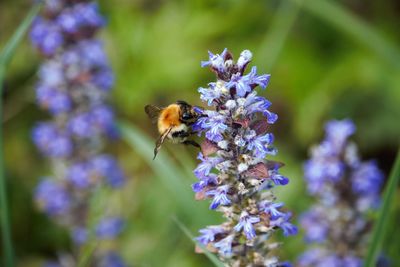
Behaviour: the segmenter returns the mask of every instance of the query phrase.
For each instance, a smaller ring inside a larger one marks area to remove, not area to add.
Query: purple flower
[[[60,158],[61,157],[67,157],[71,155],[73,147],[71,140],[66,136],[60,134],[54,125],[50,123],[40,123],[33,129],[32,134],[32,138],[37,147],[46,155],[48,156]]]
[[[96,27],[100,27],[104,25],[105,24],[105,20],[100,14],[98,8],[98,4],[94,2],[91,2],[87,3],[83,3],[75,6],[75,10],[80,19],[81,24],[85,26]]]
[[[53,14],[56,14],[62,10],[64,2],[63,4],[63,1],[65,0],[46,0],[44,4],[45,4],[45,8],[47,12],[48,11]]]
[[[124,223],[122,219],[117,217],[107,217],[109,218],[105,218],[100,221],[96,228],[96,234],[99,238],[104,239],[111,239],[115,237],[119,234],[120,234],[124,226]]]
[[[221,54],[215,54],[215,55],[211,52],[210,51],[208,52],[209,56],[209,61],[202,61],[201,63],[201,67],[204,67],[209,66],[218,71],[219,72],[223,72],[225,69],[225,57],[228,51],[226,48],[225,48]]]
[[[331,156],[325,157],[326,156],[318,157],[312,156],[314,157],[305,163],[304,168],[305,177],[308,181],[308,189],[311,194],[323,193],[323,185],[327,182],[332,183],[336,183],[340,181],[343,174],[345,166],[339,159]]]
[[[237,63],[239,70],[243,71],[244,69],[251,60],[252,58],[252,54],[249,50],[245,50],[241,52],[240,56],[237,61]]]
[[[105,105],[101,105],[94,108],[93,108],[91,112],[92,122],[99,130],[100,132],[107,133],[112,132],[115,127],[114,115],[113,111],[110,107]]]
[[[92,80],[91,80],[94,85],[105,91],[109,91],[112,87],[114,84],[114,76],[112,70],[109,68],[103,67],[92,74]]]
[[[69,95],[54,88],[40,85],[41,86],[38,86],[36,90],[37,100],[39,104],[45,108],[48,108],[53,115],[57,115],[64,112],[68,112],[71,108],[72,107],[72,103],[70,98]]]
[[[197,241],[204,245],[206,245],[209,243],[214,241],[216,235],[224,233],[224,229],[220,226],[207,226],[209,227],[200,230],[198,231],[202,234],[200,236],[196,238]]]
[[[295,235],[297,234],[298,230],[298,228],[294,225],[289,222],[290,219],[292,215],[291,213],[288,213],[284,216],[279,218],[271,221],[270,225],[278,227],[282,229],[284,233],[284,236]]]
[[[69,8],[65,9],[56,19],[57,24],[68,34],[74,34],[81,30],[85,27],[101,27],[104,23],[104,19],[99,15],[98,11],[98,7],[96,3],[81,3]]]
[[[61,63],[54,60],[50,60],[41,65],[41,66],[39,70],[39,76],[41,84],[45,86],[54,87],[60,87],[64,85],[65,83],[65,78],[64,73],[63,66]]]
[[[285,214],[278,210],[285,205],[283,204],[285,203],[277,203],[265,201],[264,201],[259,204],[259,208],[260,210],[269,214],[270,214],[272,220],[275,220],[285,215]]]
[[[234,236],[232,235],[230,235],[226,237],[213,245],[215,246],[213,247],[217,248],[220,254],[226,257],[229,257],[232,253],[232,243]]]
[[[35,20],[32,26],[32,29],[30,33],[30,38],[33,45],[37,47],[40,51],[46,55],[50,55],[54,54],[57,50],[59,48],[64,44],[64,38],[58,27],[50,22],[45,20],[44,18],[39,17],[35,19]]]
[[[243,77],[241,73],[237,73],[232,76],[231,81],[226,84],[226,88],[231,88],[235,87],[236,88],[236,92],[239,97],[245,96],[247,92],[248,93],[252,91],[253,86],[258,85],[262,88],[265,89],[268,84],[270,76],[271,75],[265,75],[257,76],[256,72],[257,68],[255,66],[251,69],[250,73],[244,76]]]
[[[234,228],[235,231],[240,232],[243,228],[243,232],[245,233],[247,239],[250,240],[251,240],[256,237],[255,228],[254,230],[253,224],[260,222],[260,218],[255,216],[251,216],[246,212],[244,210],[240,216],[239,222]]]
[[[360,258],[350,255],[345,257],[344,258],[342,261],[343,266],[350,267],[361,267],[362,265],[362,260]]]
[[[79,245],[81,245],[85,243],[87,241],[88,237],[88,232],[85,227],[79,226],[72,230],[72,238],[75,243]]]
[[[326,238],[328,233],[328,226],[324,220],[323,214],[319,214],[317,210],[310,210],[302,215],[300,222],[303,229],[305,229],[305,240],[308,242],[315,242],[319,243],[323,242]]]
[[[79,162],[70,166],[67,172],[67,179],[75,186],[79,188],[86,188],[90,186],[93,183],[91,175],[91,169],[90,167],[87,163]]]
[[[215,85],[214,87],[208,88],[204,88],[200,87],[198,90],[198,92],[202,95],[200,96],[201,100],[206,101],[209,106],[211,106],[214,100],[218,98],[222,95],[222,92],[220,90],[216,90]]]
[[[228,127],[225,123],[225,117],[221,115],[220,115],[216,112],[211,111],[207,113],[208,117],[209,118],[205,121],[204,121],[201,127],[206,130],[206,138],[210,140],[211,141],[218,142],[223,140],[223,134],[228,128]]]
[[[219,163],[223,161],[223,159],[219,157],[209,157],[205,158],[202,154],[203,153],[199,153],[197,158],[201,160],[202,162],[198,165],[194,171],[194,174],[200,179],[202,179],[209,174],[212,168],[213,168]]]
[[[327,135],[327,139],[338,147],[338,149],[341,149],[348,137],[349,137],[355,132],[356,128],[354,124],[351,120],[347,119],[341,121],[337,120],[337,121],[333,120],[328,122],[325,127],[326,135]]]
[[[213,198],[213,200],[210,206],[210,209],[216,209],[218,206],[223,205],[229,205],[231,202],[228,197],[227,194],[229,187],[228,185],[223,185],[225,186],[220,186],[215,189],[211,190],[206,193],[207,196],[212,196]]]
[[[192,187],[192,188],[194,192],[198,192],[202,191],[205,187],[210,185],[212,186],[216,186],[218,182],[217,178],[218,179],[216,174],[208,174],[208,175],[201,177],[199,182],[193,184]]]
[[[84,64],[89,67],[98,67],[107,66],[108,62],[107,58],[103,49],[103,46],[101,42],[97,40],[89,40],[91,41],[84,40],[86,41],[82,41],[78,44],[78,48],[81,56],[84,61],[83,64]]]
[[[209,61],[203,61],[201,66],[210,66],[217,77],[216,82],[209,83],[207,88],[199,87],[200,99],[207,103],[212,109],[199,110],[200,117],[191,128],[200,136],[204,133],[206,139],[202,145],[202,154],[198,158],[200,162],[194,172],[199,181],[192,185],[198,199],[212,198],[210,209],[216,209],[223,214],[226,221],[217,228],[205,228],[200,231],[201,235],[197,239],[213,252],[217,250],[220,257],[227,266],[259,266],[262,261],[262,266],[289,266],[289,263],[282,263],[269,251],[276,247],[268,244],[268,239],[277,228],[281,228],[286,236],[297,233],[297,228],[289,222],[292,214],[281,212],[282,203],[275,203],[275,197],[270,189],[277,185],[285,185],[290,181],[277,170],[282,166],[266,158],[274,155],[278,152],[272,145],[274,137],[269,131],[268,125],[274,123],[277,119],[277,115],[269,111],[271,102],[261,96],[257,96],[256,87],[266,88],[270,75],[257,75],[257,70],[254,66],[249,73],[245,74],[246,68],[252,58],[251,52],[247,50],[243,51],[236,63],[230,51],[225,50],[220,56],[209,53]],[[241,237],[246,236],[246,243]]]
[[[289,179],[286,177],[273,171],[270,175],[270,179],[274,182],[275,185],[285,185],[289,183]]]
[[[107,254],[103,256],[100,262],[99,267],[126,267],[126,265],[121,257],[116,253],[112,251],[108,252],[107,253]]]
[[[125,177],[123,172],[119,166],[115,158],[109,155],[103,154],[99,155],[92,159],[91,163],[92,167],[100,176],[104,177],[106,182],[113,187],[118,188],[116,187],[121,187],[125,182]]]
[[[93,122],[93,117],[88,113],[80,113],[71,118],[68,125],[69,127],[70,132],[78,137],[85,138],[92,137],[95,133]]]
[[[60,215],[68,211],[71,206],[71,198],[68,192],[65,187],[49,178],[46,178],[38,185],[35,191],[35,198],[44,211],[50,215]]]
[[[62,267],[59,263],[52,261],[46,261],[43,266],[44,267]]]
[[[117,132],[113,110],[107,103],[107,98],[114,81],[114,77],[101,41],[95,38],[96,31],[106,23],[99,11],[97,3],[90,1],[45,0],[42,15],[36,18],[32,26],[30,36],[33,46],[39,50],[44,57],[38,73],[39,82],[36,88],[37,104],[49,112],[52,118],[49,122],[38,123],[32,131],[32,138],[39,151],[50,159],[54,175],[57,179],[45,179],[36,188],[35,196],[40,208],[51,216],[56,218],[56,222],[67,228],[76,247],[73,251],[79,251],[81,246],[87,241],[90,231],[86,227],[93,225],[89,222],[90,202],[94,193],[106,186],[114,188],[121,187],[126,179],[114,157],[100,153],[106,141],[117,136]],[[122,220],[104,214],[105,218],[98,224],[95,230],[98,238],[113,239],[122,229]],[[121,267],[125,265],[115,253],[104,255],[95,252],[93,259],[93,266]],[[71,253],[71,262],[78,262],[75,253]]]
[[[316,266],[321,267],[331,267],[344,266],[346,265],[342,265],[341,259],[336,255],[330,255],[326,257],[325,257],[323,261],[322,261]]]
[[[267,154],[271,155],[275,155],[276,154],[276,150],[271,146],[273,142],[274,138],[273,134],[271,133],[266,133],[268,134],[257,136],[256,136],[248,140],[248,149],[252,150],[253,151],[253,155],[258,158],[265,158]]]
[[[366,162],[359,165],[352,175],[351,179],[353,192],[360,195],[367,194],[379,194],[380,189],[383,183],[383,175],[377,166],[376,162],[370,161],[371,162]]]
[[[317,248],[314,248],[307,251],[301,255],[300,256],[298,260],[298,265],[301,267],[318,266],[316,265],[320,260],[320,259],[324,257],[324,253],[321,249]]]
[[[366,256],[360,252],[365,251],[365,244],[364,240],[370,229],[370,223],[367,212],[377,207],[380,201],[379,193],[383,182],[383,176],[374,161],[362,162],[359,158],[355,144],[350,143],[348,139],[355,131],[354,123],[347,119],[340,121],[335,120],[327,123],[325,127],[326,135],[324,140],[318,145],[313,147],[311,151],[311,159],[306,162],[304,166],[305,179],[310,195],[315,196],[316,201],[309,210],[302,215],[300,221],[305,233],[305,242],[318,244],[319,249],[318,253],[313,253],[317,250],[312,247],[304,252],[299,259],[299,266],[321,267],[330,266],[351,266],[358,267],[362,265],[361,259]],[[335,248],[347,248],[344,250],[335,250]]]
[[[267,118],[267,122],[271,124],[275,123],[278,118],[277,114],[271,112],[267,109],[271,106],[271,102],[264,98],[256,95],[258,94],[254,91],[247,96],[245,100],[244,105],[248,113],[249,114],[258,113],[256,112],[261,113]]]
[[[65,9],[57,18],[57,23],[62,29],[64,31],[68,33],[74,33],[78,31],[79,29],[80,24],[80,20],[78,16],[79,15],[75,13],[73,9]]]

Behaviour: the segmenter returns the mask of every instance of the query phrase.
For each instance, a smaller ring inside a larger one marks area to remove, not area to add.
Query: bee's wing
[[[149,117],[151,119],[152,123],[156,123],[159,115],[162,109],[159,107],[152,105],[146,105],[145,107],[145,111],[146,113]]]
[[[161,146],[172,129],[172,127],[168,128],[163,134],[162,133],[156,142],[156,147],[154,149],[154,155],[153,160],[155,159],[157,154],[161,147]]]

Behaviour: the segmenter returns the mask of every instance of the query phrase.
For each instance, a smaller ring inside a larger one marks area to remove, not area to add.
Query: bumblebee
[[[168,105],[167,107],[163,108],[158,107],[153,105],[145,105],[145,111],[153,123],[157,123],[158,130],[160,134],[155,147],[153,160],[155,159],[157,154],[165,140],[168,139],[173,143],[181,143],[187,145],[192,145],[196,147],[200,148],[199,144],[192,140],[187,140],[188,137],[193,134],[191,127],[201,115],[195,111],[194,107],[184,101],[177,101],[176,103]]]

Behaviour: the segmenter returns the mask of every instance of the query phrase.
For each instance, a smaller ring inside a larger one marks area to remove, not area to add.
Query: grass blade
[[[308,0],[291,0],[298,4],[302,4],[303,8],[323,20],[324,20],[343,32],[347,34],[352,38],[370,49],[383,59],[396,68],[400,68],[400,52],[398,48],[384,38],[369,25],[355,16],[353,14],[342,7],[335,1],[320,0],[316,1]]]
[[[3,162],[3,144],[2,125],[0,122],[0,209],[2,241],[4,256],[4,266],[9,267],[14,266],[14,255],[12,243],[11,231],[9,221],[8,202],[7,204],[6,186]],[[4,117],[3,116],[2,94],[3,90],[3,82],[5,75],[6,68],[15,52],[16,49],[32,22],[34,18],[40,10],[41,4],[36,4],[31,8],[26,17],[19,26],[9,41],[5,46],[0,55],[0,118]]]
[[[120,122],[119,126],[123,139],[147,161],[166,188],[170,191],[171,196],[175,198],[186,215],[190,218],[194,215],[193,210],[196,210],[196,216],[195,220],[206,220],[209,216],[206,212],[201,209],[198,209],[192,192],[190,188],[190,181],[186,178],[183,171],[161,151],[155,160],[151,159],[153,158],[154,140],[150,139],[137,128],[131,124]]]
[[[39,2],[32,7],[25,18],[14,33],[10,40],[7,43],[3,49],[0,55],[0,65],[1,65],[5,68],[7,65],[11,60],[12,56],[13,56],[18,45],[21,41],[34,19],[36,17],[40,10],[42,3],[43,2]]]
[[[379,253],[381,252],[382,243],[387,229],[390,208],[394,201],[395,195],[396,190],[399,183],[400,177],[400,150],[399,148],[395,162],[389,177],[383,197],[383,202],[379,212],[379,216],[375,224],[369,246],[367,257],[365,263],[364,267],[375,267]]]
[[[173,219],[178,226],[182,231],[193,243],[201,248],[208,259],[217,267],[225,267],[225,266],[215,255],[210,252],[201,244],[196,241],[193,235],[186,226],[175,217],[173,217]]]
[[[282,1],[277,11],[271,24],[270,29],[261,44],[257,53],[257,57],[262,60],[259,65],[266,67],[266,71],[271,71],[278,58],[293,25],[299,13],[300,4],[297,5],[288,1]]]

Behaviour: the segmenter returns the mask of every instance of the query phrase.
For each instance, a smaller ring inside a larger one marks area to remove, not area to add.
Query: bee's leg
[[[156,145],[154,149],[154,153],[153,160],[155,159],[161,147],[162,143],[162,139],[160,138],[159,138],[156,143]]]
[[[154,152],[153,161],[155,159],[160,148],[161,147],[156,144],[156,147],[154,148]]]
[[[196,142],[192,140],[186,140],[183,142],[182,143],[186,145],[191,145],[196,147],[200,149],[201,149],[201,146]]]
[[[171,126],[169,129],[168,129],[161,135],[160,136],[156,142],[156,145],[154,149],[154,155],[153,160],[155,159],[157,154],[161,147],[161,146],[167,137],[170,132],[172,128]]]

